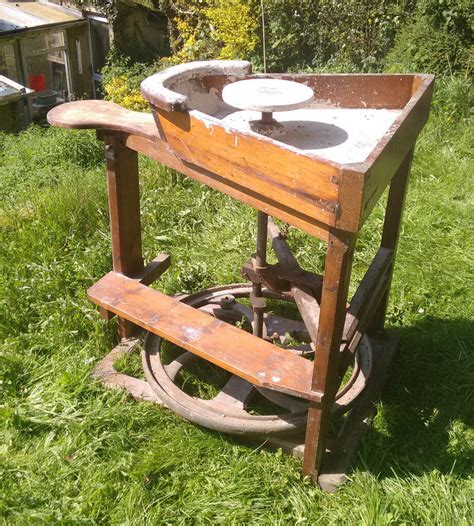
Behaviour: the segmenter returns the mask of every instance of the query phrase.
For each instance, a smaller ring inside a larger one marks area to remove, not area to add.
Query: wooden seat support
[[[311,389],[311,384],[313,369],[312,363],[304,358],[274,345],[185,304],[174,298],[161,293],[119,273],[110,272],[88,290],[89,299],[103,308],[151,332],[160,336],[238,376],[258,386],[279,391],[318,402],[322,399],[320,393]]]

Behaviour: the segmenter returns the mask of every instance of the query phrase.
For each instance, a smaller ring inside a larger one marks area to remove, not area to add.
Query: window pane
[[[40,55],[32,56],[27,59],[28,77],[28,86],[38,92],[46,90],[53,90],[57,92],[58,96],[62,99],[67,100],[68,94],[65,61],[65,51],[58,51]]]
[[[31,35],[25,35],[21,43],[24,54],[28,56],[34,54],[43,53],[53,48],[64,46],[64,32],[51,32],[49,33],[43,33]]]
[[[20,80],[16,66],[16,62],[15,57],[14,48],[13,44],[5,44],[0,46],[0,75],[2,75],[17,82],[20,82]]]

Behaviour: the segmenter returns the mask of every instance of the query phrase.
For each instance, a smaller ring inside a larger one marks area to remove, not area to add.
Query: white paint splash
[[[303,150],[305,154],[315,154],[321,158],[343,164],[359,163],[364,161],[400,114],[402,110],[370,109],[354,109],[336,108],[312,109],[304,109],[274,113],[274,118],[285,126],[286,134],[275,141]],[[249,122],[261,118],[258,112],[244,110],[235,112],[222,117],[222,123],[229,125],[242,131],[253,133],[250,129]]]

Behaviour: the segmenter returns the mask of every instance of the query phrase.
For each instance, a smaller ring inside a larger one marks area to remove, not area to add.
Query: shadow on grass
[[[410,325],[394,330],[400,337],[399,352],[396,356],[373,424],[359,446],[355,469],[369,472],[380,479],[417,477],[436,471],[465,479],[471,476],[474,463],[474,454],[470,432],[474,423],[473,399],[474,391],[473,373],[474,367],[474,323],[467,318],[449,319],[426,317]],[[200,428],[201,432],[210,437],[222,437],[226,442],[252,449],[259,449],[258,443],[253,445],[235,437]]]
[[[382,478],[395,476],[404,478],[436,470],[465,478],[471,476],[474,463],[474,453],[469,435],[474,421],[474,383],[473,379],[474,361],[474,323],[467,318],[449,319],[427,317],[415,324],[397,330],[400,340],[399,352],[394,361],[378,412],[372,427],[360,445],[356,468],[365,469]]]
[[[469,434],[474,422],[473,400],[474,340],[474,323],[467,318],[449,319],[426,317],[416,323],[395,330],[400,338],[399,352],[395,358],[375,421],[360,444],[354,468],[371,473],[379,478],[408,478],[425,474],[436,470],[444,474],[452,474],[463,479],[471,476],[474,463],[472,444]],[[228,443],[259,450],[264,445],[252,444],[241,439],[199,427],[201,434],[216,439],[220,437]]]

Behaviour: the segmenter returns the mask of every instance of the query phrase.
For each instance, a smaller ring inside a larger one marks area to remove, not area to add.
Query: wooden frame
[[[331,411],[339,384],[340,372],[366,332],[377,336],[380,344],[414,144],[428,116],[434,79],[429,75],[285,75],[276,77],[308,83],[319,95],[318,103],[350,108],[366,107],[400,109],[401,113],[364,162],[344,165],[281,144],[269,138],[230,128],[213,116],[193,108],[192,92],[196,87],[220,93],[226,83],[251,76],[249,63],[215,61],[172,68],[149,78],[142,86],[143,93],[150,102],[153,115],[130,112],[110,102],[80,101],[55,108],[47,115],[51,124],[68,128],[96,128],[105,141],[114,270],[90,289],[89,297],[101,306],[105,316],[116,314],[121,318],[121,336],[132,336],[137,325],[169,339],[258,385],[298,395],[309,400],[302,472],[317,481],[322,472]],[[202,317],[192,315],[192,307],[178,307],[179,301],[146,290],[144,286],[161,274],[170,263],[165,256],[144,268],[141,252],[137,151],[327,242],[325,269],[321,289],[317,292],[318,277],[303,276],[291,253],[271,222],[267,231],[281,264],[279,269],[247,267],[248,277],[253,282],[289,283],[289,289],[302,315],[315,348],[314,366],[293,364],[283,356],[279,366],[271,359],[271,345],[251,335],[242,336]],[[348,292],[353,255],[357,234],[388,184],[390,188],[380,249],[347,309]],[[334,465],[347,467],[350,436],[359,437],[358,429],[367,419],[384,383],[379,378],[347,419],[341,441],[345,446]],[[253,342],[254,361],[222,353],[221,343],[228,337]],[[379,376],[384,378],[395,346],[389,343],[386,357],[378,358]],[[164,315],[168,308],[191,321],[175,327],[174,320]],[[271,372],[272,368],[279,371],[278,379],[262,384],[258,371]],[[199,335],[196,341],[188,339],[190,332]]]

